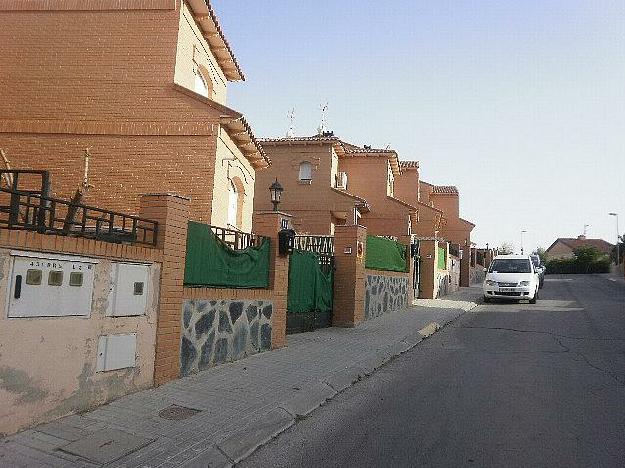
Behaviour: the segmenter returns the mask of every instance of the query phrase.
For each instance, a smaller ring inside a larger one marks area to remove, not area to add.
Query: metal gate
[[[420,260],[419,241],[414,239],[411,245],[411,255],[413,263],[413,297],[418,299],[419,295],[420,273]]]
[[[289,269],[289,282],[287,302],[287,334],[297,333],[310,331],[331,326],[332,322],[333,282],[334,271],[333,238],[329,236],[295,236],[295,252],[290,256]]]

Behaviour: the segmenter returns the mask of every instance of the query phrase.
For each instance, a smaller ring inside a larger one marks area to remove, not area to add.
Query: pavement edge
[[[275,408],[205,451],[183,466],[186,468],[213,467],[225,468],[234,466],[251,455],[259,448],[266,444],[326,403],[361,380],[372,375],[376,371],[397,357],[413,348],[421,342],[441,330],[467,312],[478,306],[476,302],[466,302],[453,317],[441,323],[431,322],[421,329],[410,333],[397,342],[375,351],[372,356],[357,362],[351,366],[335,371],[318,383],[313,385],[294,397],[278,404]]]

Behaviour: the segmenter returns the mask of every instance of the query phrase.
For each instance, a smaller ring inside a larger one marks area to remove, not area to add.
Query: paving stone
[[[68,453],[80,456],[90,461],[101,463],[109,463],[137,450],[142,447],[147,445],[153,441],[152,439],[141,437],[125,432],[113,429],[105,429],[72,443],[62,448],[62,450]]]
[[[251,454],[259,447],[267,442],[294,424],[295,420],[287,411],[281,408],[277,408],[251,423],[241,430],[236,432],[223,441],[218,444],[218,448],[230,459],[234,462],[237,463]]]
[[[233,462],[222,452],[214,445],[180,466],[183,468],[229,468],[233,466]]]
[[[289,399],[279,404],[279,406],[287,411],[294,417],[302,417],[307,415],[330,399],[336,395],[337,391],[325,383],[318,383],[311,386],[308,386],[299,390]]]
[[[336,391],[340,392],[351,386],[365,376],[365,368],[358,366],[350,366],[346,368],[335,371],[324,381]]]

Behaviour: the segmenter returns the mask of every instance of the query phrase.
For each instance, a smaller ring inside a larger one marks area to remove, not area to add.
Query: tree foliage
[[[619,236],[619,243],[618,241],[619,249],[619,264],[623,262],[623,259],[625,255],[625,234],[621,236]],[[614,246],[611,253],[610,257],[613,262],[616,258],[616,253],[617,251],[616,246]]]
[[[596,273],[608,273],[610,270],[610,257],[602,253],[595,246],[583,246],[574,250],[574,258],[564,259],[555,259],[549,260],[546,264],[548,274],[573,274]]]
[[[540,259],[541,263],[541,264],[545,265],[547,262],[546,251],[544,248],[540,247],[539,247],[533,251],[532,254],[533,255],[538,255]]]

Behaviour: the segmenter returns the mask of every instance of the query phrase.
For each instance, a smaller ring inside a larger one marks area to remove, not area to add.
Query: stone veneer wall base
[[[206,300],[186,300],[183,305],[181,348],[181,376],[185,376],[219,364],[240,359],[253,354],[271,349],[273,302],[266,300]]]

